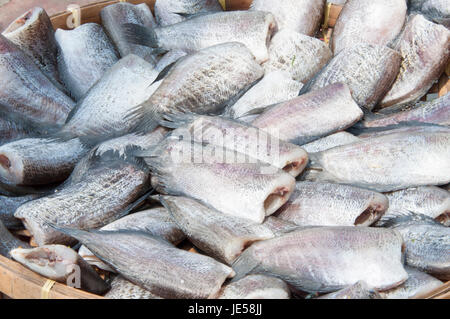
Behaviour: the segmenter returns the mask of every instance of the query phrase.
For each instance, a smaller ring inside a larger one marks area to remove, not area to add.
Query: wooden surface
[[[450,299],[450,281],[428,294],[416,297],[415,299]]]

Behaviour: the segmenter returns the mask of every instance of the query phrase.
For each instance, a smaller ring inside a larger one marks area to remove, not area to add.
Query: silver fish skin
[[[336,147],[319,153],[309,154],[312,162],[311,166],[313,170],[308,171],[302,178],[311,181],[325,181],[346,184],[351,184],[359,187],[372,189],[381,192],[388,192],[413,187],[431,185],[444,185],[450,181],[450,164],[447,160],[450,156],[450,132],[444,128],[428,127],[421,131],[407,131],[382,135],[370,138],[361,139],[361,141],[346,145]]]
[[[2,145],[22,138],[39,136],[44,134],[48,134],[46,127],[33,122],[28,120],[24,117],[19,114],[8,112],[8,107],[3,106],[0,102],[0,145]],[[55,130],[59,130],[56,127]]]
[[[397,217],[389,219],[383,226],[398,231],[404,239],[405,249],[405,264],[412,267],[416,268],[444,281],[450,280],[450,256],[448,252],[450,251],[450,228],[446,227],[427,216],[404,211],[403,215],[399,214]]]
[[[4,226],[9,229],[19,229],[23,227],[22,222],[14,217],[14,213],[17,208],[23,204],[29,201],[36,199],[39,196],[35,195],[30,195],[14,197],[11,197],[0,195],[0,221],[3,222]]]
[[[181,58],[187,55],[187,53],[181,50],[171,50],[163,55],[161,59],[156,63],[155,69],[159,72],[163,71],[166,67],[175,63]]]
[[[342,50],[339,54],[335,55],[333,59],[303,87],[299,94],[301,94],[314,90],[318,90],[330,84],[337,83],[346,83],[352,92],[352,96],[358,105],[369,110],[373,109],[389,90],[394,82],[400,70],[401,56],[398,52],[385,46],[378,46],[361,43],[352,47]]]
[[[39,7],[35,7],[22,15],[13,22],[3,31],[3,35],[15,44],[31,58],[41,70],[58,88],[62,88],[59,78],[59,74],[57,68],[57,46],[53,27],[49,17],[46,11]]]
[[[295,289],[312,293],[319,292],[333,292],[353,284],[361,280],[378,290],[387,290],[402,284],[408,277],[401,261],[402,254],[401,250],[403,241],[399,232],[388,229],[365,227],[314,227],[291,232],[276,238],[255,243],[244,251],[233,265],[236,275],[232,281],[238,280],[248,274],[261,274],[274,276],[283,280]]]
[[[378,220],[388,208],[389,204],[387,197],[382,194],[368,190],[346,185],[316,182],[297,182],[296,189],[287,203],[278,210],[276,214],[277,217],[287,221],[292,222],[300,226],[369,226]]]
[[[274,35],[269,46],[269,60],[262,65],[267,73],[274,70],[283,70],[289,72],[294,80],[304,83],[308,82],[318,71],[320,71],[333,56],[332,52],[326,44],[318,39],[311,37],[289,30],[281,30]]]
[[[263,225],[270,229],[274,234],[276,236],[280,236],[291,231],[300,229],[300,226],[297,225],[291,222],[286,221],[280,218],[276,217],[272,215],[273,216],[269,216],[264,220]]]
[[[67,30],[57,29],[55,33],[55,37],[58,47],[58,69],[61,80],[71,95],[76,101],[80,100],[95,83],[102,78],[105,72],[119,60],[116,50],[101,26],[95,23],[86,23],[72,30]]]
[[[408,110],[380,116],[372,119],[368,119],[362,122],[363,127],[381,127],[398,124],[404,122],[419,122],[450,126],[450,94],[447,94],[439,98]]]
[[[318,29],[322,20],[326,1],[324,0],[253,0],[249,10],[272,12],[275,17],[280,30],[289,29],[310,36],[314,36]]]
[[[209,207],[191,198],[174,196],[160,196],[161,203],[168,209],[172,217],[193,244],[208,255],[226,264],[231,265],[242,252],[247,247],[253,243],[259,241],[273,238],[274,234],[269,229],[262,225],[249,220],[227,215]]]
[[[341,12],[336,22],[334,29],[331,45],[332,50],[336,54],[360,43],[366,43],[374,45],[386,45],[393,41],[402,30],[404,24],[406,19],[407,5],[405,0],[379,0],[375,1],[369,0],[348,0]]]
[[[408,279],[401,285],[391,290],[386,291],[379,293],[383,299],[412,299],[417,297],[422,296],[431,292],[435,289],[443,285],[443,282],[423,272],[411,267],[405,267],[405,269],[408,274]]]
[[[126,215],[135,204],[149,189],[149,172],[139,164],[129,160],[125,160],[106,154],[85,170],[84,176],[78,180],[74,180],[66,184],[55,193],[26,203],[18,208],[15,213],[15,217],[21,219],[26,227],[34,237],[35,242],[40,246],[48,244],[73,244],[73,239],[55,230],[51,225],[74,227],[81,229],[92,229],[102,227]]]
[[[247,47],[255,57],[258,63],[262,63],[268,60],[268,47],[271,37],[277,29],[277,25],[274,17],[271,13],[258,11],[229,11],[197,16],[179,23],[163,27],[152,29],[145,28],[137,25],[128,24],[126,34],[130,43],[145,45],[167,51],[172,50],[182,50],[189,53],[195,52],[216,45],[232,42],[237,42],[241,43]]]
[[[117,275],[119,276],[115,277],[111,283],[111,288],[104,296],[105,298],[110,299],[163,299],[153,294],[149,291],[138,286],[134,284],[122,277],[123,276]]]
[[[223,11],[223,10],[218,0],[157,0],[155,3],[154,8],[156,20],[160,26],[166,26],[175,24],[184,21],[190,17],[193,17],[197,15],[206,14]]]
[[[353,285],[335,292],[320,296],[316,299],[383,299],[380,294],[380,293],[370,287],[363,281],[359,281]]]
[[[289,174],[272,166],[263,165],[259,163],[241,163],[238,157],[243,155],[228,150],[218,151],[215,147],[172,138],[167,138],[155,148],[146,152],[142,155],[152,171],[152,186],[161,193],[165,194],[185,196],[194,198],[226,214],[251,220],[258,223],[262,223],[265,217],[272,214],[287,201],[295,186],[295,179]],[[235,199],[231,202],[229,198]]]
[[[450,193],[447,191],[438,187],[432,186],[423,186],[421,187],[410,188],[385,194],[389,200],[389,209],[386,213],[386,217],[390,216],[394,217],[396,213],[403,210],[407,210],[419,214],[425,215],[432,218],[446,226],[450,226]]]
[[[123,58],[108,70],[102,77],[87,93],[79,102],[69,115],[65,124],[59,133],[71,136],[108,136],[114,134],[119,136],[131,132],[133,127],[137,124],[139,118],[130,119],[130,116],[137,106],[149,99],[152,95],[149,86],[154,82],[158,75],[158,73],[150,63],[135,55],[131,54]]]
[[[325,87],[321,90],[313,91],[269,108],[260,115],[254,119],[251,125],[259,128],[281,139],[297,145],[303,145],[328,135],[350,127],[357,122],[363,117],[363,112],[352,98],[348,85],[337,83]]]
[[[77,162],[89,151],[78,138],[65,141],[50,138],[27,138],[19,140],[0,146],[0,179],[5,182],[16,185],[25,185],[29,186],[36,185],[43,185],[55,183],[63,181],[70,175]]]
[[[236,103],[226,109],[224,115],[234,118],[238,118],[248,112],[259,108],[289,100],[297,96],[299,91],[303,86],[303,84],[292,79],[289,73],[275,70],[274,72],[266,73],[262,79],[245,93]]]
[[[425,95],[431,87],[439,78],[447,66],[450,56],[450,30],[442,26],[429,21],[423,15],[414,15],[410,16],[405,28],[393,48],[401,53],[403,58],[400,72],[392,87],[380,103],[380,108],[396,105],[404,105],[415,102]]]
[[[302,145],[302,148],[308,153],[312,153],[319,152],[339,146],[343,145],[350,144],[359,140],[359,138],[350,133],[343,131],[326,136],[315,141]]]
[[[221,113],[229,101],[238,97],[248,89],[254,82],[263,77],[264,71],[244,44],[234,42],[218,45],[207,48],[182,58],[176,63],[150,98],[139,106],[135,113],[135,118],[142,118],[139,128],[148,129],[154,127],[164,114],[192,112],[200,114],[211,113]]]
[[[0,72],[2,75],[0,81],[0,103],[6,107],[7,112],[12,112],[20,114],[29,120],[39,124],[52,125],[62,125],[75,103],[66,95],[55,86],[26,54],[10,41],[0,34]]]
[[[134,54],[154,65],[156,62],[156,58],[152,49],[147,47],[131,44],[123,37],[123,32],[122,25],[128,23],[134,23],[149,28],[157,27],[152,13],[148,5],[144,3],[137,5],[125,2],[120,2],[104,7],[100,12],[101,21],[106,33],[114,44],[120,56],[124,57],[130,54]]]
[[[219,296],[218,299],[290,299],[291,294],[289,288],[285,282],[277,278],[263,275],[249,275],[235,282],[229,284],[223,287]]]
[[[64,229],[63,231],[72,236],[85,245],[97,256],[107,263],[126,279],[139,286],[162,298],[177,299],[185,298],[190,299],[197,299],[214,298],[218,293],[222,285],[226,279],[234,276],[233,269],[207,256],[189,252],[179,249],[164,240],[141,232],[95,231],[88,232],[74,229]]]
[[[236,151],[240,153],[283,170],[295,177],[299,175],[304,169],[308,162],[308,155],[301,147],[281,140],[245,123],[217,116],[193,115],[181,115],[176,117],[168,118],[168,122],[166,122],[169,127],[179,127],[170,134],[176,136],[182,136],[198,143],[207,143],[216,147]]]
[[[327,3],[329,3],[337,5],[345,5],[347,1],[348,0],[327,0]]]
[[[0,221],[0,255],[11,259],[10,251],[17,248],[21,247],[24,248],[28,248],[30,247],[28,243],[22,241],[13,236],[3,223],[1,219]]]
[[[182,242],[186,237],[185,235],[175,222],[168,210],[162,207],[158,207],[140,212],[134,213],[121,218],[99,229],[101,230],[108,231],[130,230],[146,232],[154,236],[162,238],[176,245]],[[86,260],[89,264],[114,273],[116,271],[104,263],[98,258],[85,246],[81,246],[78,252],[81,257]]]
[[[412,13],[420,13],[424,15],[431,20],[435,22],[443,25],[448,28],[450,28],[450,5],[448,0],[410,0],[408,5]]]

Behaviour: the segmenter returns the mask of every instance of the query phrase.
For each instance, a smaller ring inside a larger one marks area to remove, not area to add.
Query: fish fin
[[[137,24],[127,23],[122,25],[123,30],[123,34],[127,42],[138,45],[146,46],[152,48],[159,48],[159,43],[157,35],[154,30]]]
[[[167,75],[172,69],[177,62],[177,61],[174,62],[169,64],[160,71],[157,77],[153,82],[152,84],[161,80],[167,76]]]
[[[253,250],[251,246],[245,250],[235,261],[232,265],[232,269],[235,271],[235,275],[232,279],[231,282],[237,281],[241,279],[247,275],[256,273],[257,269],[260,263],[252,254]]]
[[[134,121],[138,123],[129,131],[132,132],[145,133],[153,130],[157,128],[161,119],[161,115],[154,106],[149,106],[144,103],[137,106],[132,110],[130,114],[126,116],[126,120],[130,121]]]
[[[186,112],[182,113],[172,113],[164,114],[162,119],[159,123],[163,126],[168,128],[175,129],[189,124],[193,122],[198,118],[202,116],[201,115],[190,112]]]
[[[381,217],[378,223],[381,227],[392,228],[398,225],[410,222],[413,223],[422,223],[435,225],[440,226],[443,225],[436,221],[432,218],[428,216],[405,209],[400,209],[393,212],[389,213],[389,211]]]

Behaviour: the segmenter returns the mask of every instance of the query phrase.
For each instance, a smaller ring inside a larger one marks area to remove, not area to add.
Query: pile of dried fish
[[[88,23],[71,30],[54,30],[46,11],[36,7],[14,21],[0,37],[0,253],[43,276],[109,298],[157,299],[164,298],[302,298],[342,299],[415,298],[428,293],[450,279],[450,94],[425,102],[424,96],[445,71],[450,57],[449,7],[436,0],[350,0],[346,1],[288,0],[254,0],[248,11],[223,11],[217,0],[156,0],[154,15],[147,5],[122,2],[106,6],[100,13],[102,24]],[[344,5],[329,46],[318,38],[327,2]],[[33,240],[24,242],[27,232]]]

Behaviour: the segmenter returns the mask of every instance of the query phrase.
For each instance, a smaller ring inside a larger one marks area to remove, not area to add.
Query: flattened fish
[[[359,106],[353,101],[348,85],[337,83],[325,87],[322,89],[305,94],[291,100],[270,107],[254,120],[251,125],[259,128],[286,141],[299,145],[309,143],[322,137],[347,128],[353,125],[363,117],[363,113]]]
[[[320,152],[334,147],[343,145],[350,144],[359,140],[359,138],[347,132],[343,131],[342,132],[338,132],[319,139],[310,143],[302,145],[302,148],[308,153]]]
[[[378,220],[384,213],[387,209],[389,205],[388,199],[384,195],[368,190],[345,185],[327,183],[301,182],[297,182],[295,191],[286,204],[277,211],[277,217],[294,223],[300,226],[369,226]]]
[[[222,11],[222,7],[217,0],[156,0],[154,7],[156,20],[160,26],[167,26],[184,21],[188,18],[197,15],[206,14],[214,12],[218,12]]]
[[[316,299],[382,299],[381,295],[375,290],[371,288],[363,281],[360,281],[355,284],[348,287],[335,292],[320,296]]]
[[[232,106],[228,107],[224,114],[233,118],[238,118],[246,113],[259,108],[289,100],[297,96],[299,91],[303,86],[303,84],[292,79],[289,73],[275,70],[275,71],[268,73],[256,84],[251,88],[235,103]]]
[[[38,195],[31,195],[15,197],[9,197],[0,195],[0,221],[2,221],[6,228],[11,229],[19,229],[23,227],[22,222],[14,217],[14,213],[17,208],[23,204],[29,201],[36,199]]]
[[[447,66],[450,56],[450,31],[444,27],[431,22],[421,15],[412,15],[409,19],[402,33],[393,48],[402,54],[402,63],[400,72],[392,87],[380,103],[380,107],[388,107],[394,105],[403,105],[417,101],[428,92],[431,87],[439,78]]]
[[[281,1],[277,0],[253,0],[250,7],[250,10],[261,11],[267,11],[274,14],[280,30],[286,29],[290,29],[303,34],[314,36],[319,27],[322,20],[325,4],[325,0],[285,0]]]
[[[275,70],[284,70],[289,72],[294,80],[304,83],[308,82],[318,71],[320,71],[333,56],[332,52],[326,44],[318,39],[297,33],[297,32],[289,30],[281,30],[275,34],[271,41],[269,48],[269,60],[262,65],[267,72]]]
[[[315,227],[291,232],[276,238],[255,243],[242,253],[233,266],[237,276],[232,280],[238,280],[249,274],[262,274],[274,276],[283,280],[291,286],[299,290],[309,292],[332,292],[346,287],[362,280],[375,289],[384,290],[390,289],[403,283],[409,277],[403,267],[401,260],[403,240],[400,233],[387,229],[364,227]]]
[[[2,75],[0,78],[0,102],[6,109],[9,112],[19,113],[28,119],[36,123],[42,123],[50,125],[59,125],[63,124],[68,114],[75,104],[72,100],[57,88],[44,74],[28,56],[15,45],[1,34],[0,36],[0,72]]]
[[[193,244],[208,255],[226,264],[231,265],[244,249],[255,242],[272,238],[275,236],[269,229],[262,225],[248,220],[224,214],[201,203],[191,198],[174,196],[160,196],[161,203],[169,210],[172,217]]]
[[[93,268],[84,261],[75,251],[68,247],[60,245],[46,245],[41,247],[26,249],[18,248],[11,251],[12,258],[31,270],[45,277],[56,281],[62,283],[75,286],[79,283],[81,289],[96,294],[104,294],[110,287],[96,272]]]
[[[163,240],[141,232],[93,231],[88,232],[74,229],[64,229],[63,231],[72,236],[85,245],[100,258],[112,267],[126,279],[148,290],[152,293],[163,298],[186,298],[191,299],[195,298],[202,299],[215,297],[226,279],[234,275],[233,269],[209,257],[195,253],[188,252],[177,248]]]
[[[235,282],[229,284],[222,288],[221,292],[218,299],[290,299],[290,292],[289,288],[285,282],[277,278],[263,275],[249,275]]]
[[[95,83],[103,76],[105,72],[117,62],[119,58],[113,45],[100,25],[93,23],[86,23],[72,30],[68,30],[56,29],[55,36],[58,46],[58,68],[62,82],[75,100],[80,100]]]
[[[400,70],[401,56],[398,52],[391,49],[385,46],[378,46],[361,43],[343,50],[338,54],[312,79],[304,86],[300,92],[302,94],[313,90],[317,90],[334,83],[346,83],[350,89],[353,97],[359,106],[372,110],[385,95],[389,90],[394,82]]]
[[[20,240],[13,236],[5,226],[1,220],[0,221],[0,255],[5,256],[3,257],[11,258],[10,251],[19,247],[26,248],[30,247],[28,244]]]
[[[401,31],[406,18],[407,6],[405,0],[348,0],[338,18],[334,29],[331,46],[335,55],[344,49],[349,48],[360,43],[366,43],[376,45],[386,45],[397,37]]]
[[[153,294],[149,291],[138,286],[125,279],[121,275],[115,277],[111,284],[111,289],[104,296],[105,298],[110,299],[163,299]]]

